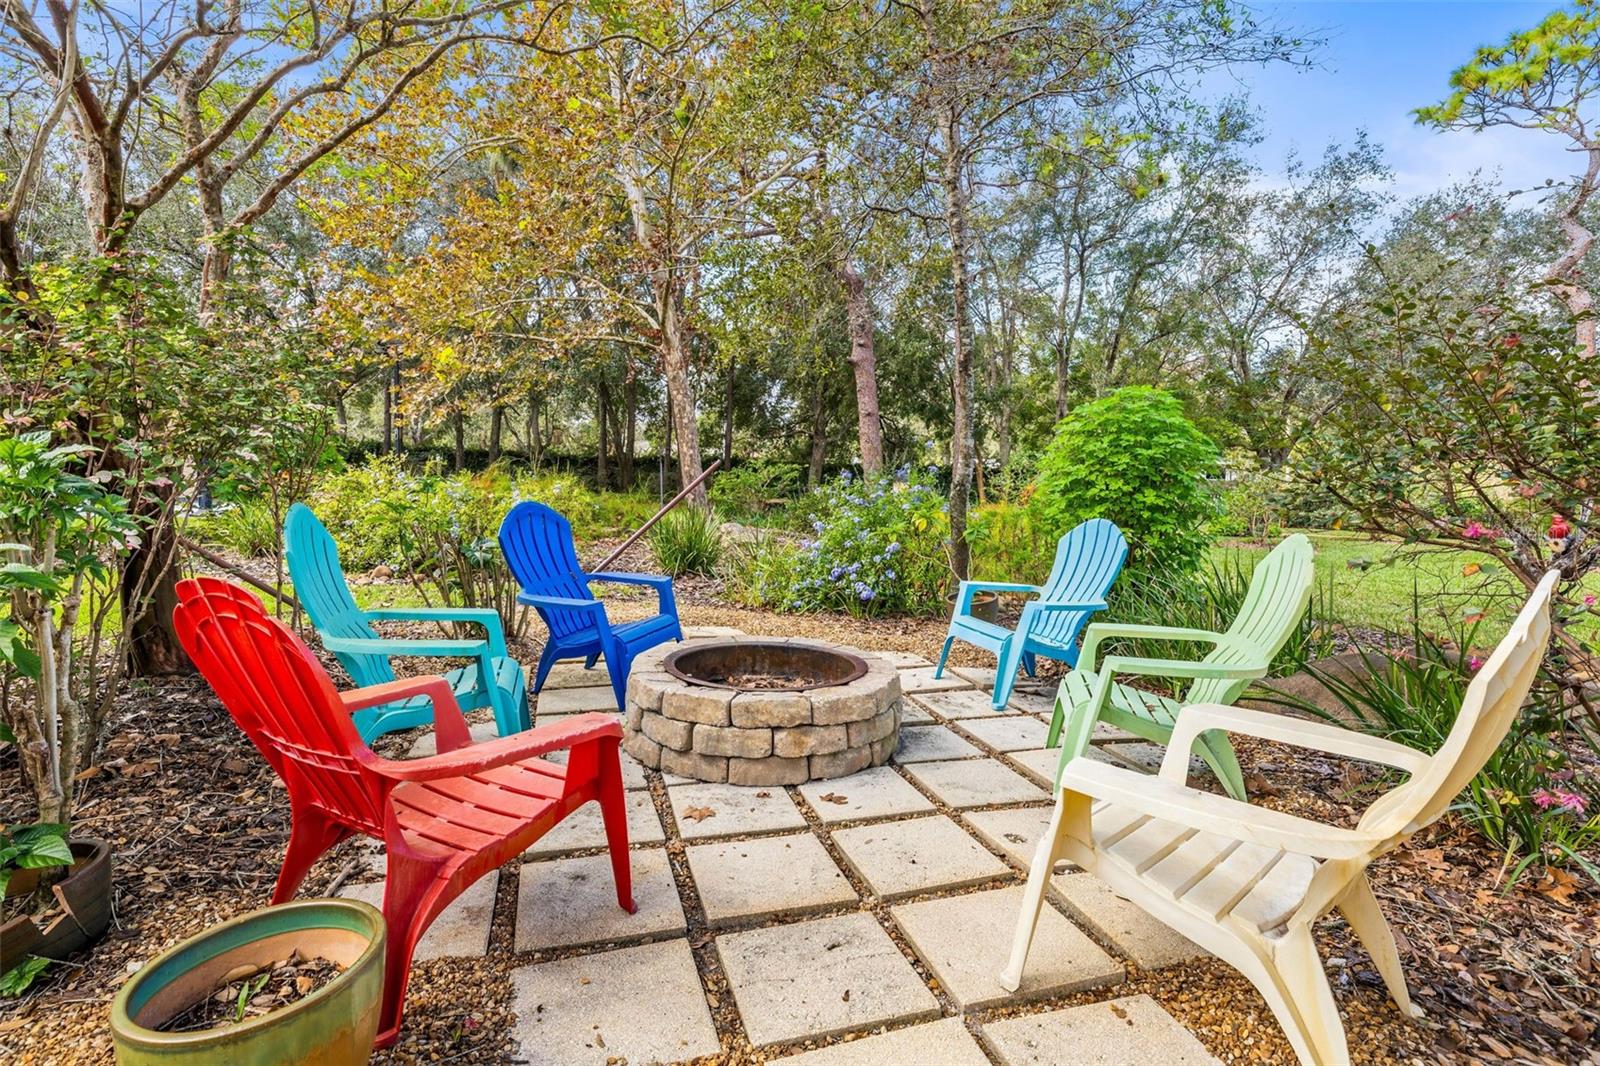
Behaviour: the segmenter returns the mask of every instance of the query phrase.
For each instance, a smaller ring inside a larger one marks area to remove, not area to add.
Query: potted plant
[[[50,446],[48,433],[31,433],[0,439],[0,606],[0,666],[22,682],[0,699],[0,742],[16,746],[24,779],[34,792],[39,824],[0,833],[0,871],[7,871],[0,889],[8,913],[0,916],[0,973],[10,972],[27,958],[62,958],[102,936],[110,917],[111,848],[102,840],[71,840],[68,829],[76,780],[94,747],[101,706],[83,695],[83,685],[101,660],[80,655],[79,622],[86,598],[105,604],[115,591],[107,588],[116,552],[137,538],[138,529],[121,499],[107,492],[101,481],[75,473],[88,448]],[[90,641],[92,647],[121,654],[120,642]],[[30,981],[40,964],[30,963]]]
[[[308,899],[260,909],[224,922],[180,943],[145,965],[118,992],[111,1007],[111,1027],[117,1062],[125,1066],[214,1066],[286,1066],[303,1063],[331,1066],[367,1063],[376,1037],[384,972],[386,932],[381,912],[366,903],[348,899]]]
[[[67,842],[65,825],[43,823],[0,829],[0,995],[20,995],[52,960],[61,959],[99,939],[110,921],[110,847],[103,841],[89,839]],[[47,880],[49,873],[65,868],[65,875]]]

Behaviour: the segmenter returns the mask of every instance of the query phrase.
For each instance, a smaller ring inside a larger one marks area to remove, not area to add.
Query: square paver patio
[[[966,831],[942,814],[833,831],[832,838],[854,870],[880,898],[891,899],[933,890],[961,887],[1011,875],[1011,869],[976,842]]]
[[[931,665],[905,668],[900,669],[902,691],[908,693],[918,693],[971,688],[970,683],[963,678],[947,672],[940,678],[933,677],[935,668]]]
[[[667,791],[679,833],[686,841],[805,828],[805,819],[782,786],[758,787],[708,783],[695,783],[669,787]]]
[[[431,756],[437,753],[436,737],[432,729],[428,729],[413,742],[407,753],[408,758],[419,758]],[[469,736],[473,745],[498,738],[497,725],[492,721],[469,724]]]
[[[1051,906],[1042,909],[1021,986],[1015,994],[1002,988],[997,978],[1007,961],[1023,893],[1021,886],[895,906],[890,913],[920,957],[962,1009],[973,1009],[1117,983],[1124,979],[1124,968]]]
[[[537,859],[608,846],[599,802],[591,801],[574,811],[538,840],[525,853],[526,858]],[[665,835],[649,791],[625,792],[629,844],[634,845],[658,844],[664,841]]]
[[[913,778],[945,804],[956,809],[1047,799],[1044,790],[994,759],[968,760],[913,763],[904,768]]]
[[[857,893],[819,841],[809,832],[734,842],[701,844],[687,848],[690,870],[704,906],[708,922],[716,927],[752,917],[777,916],[818,910],[858,901]]]
[[[599,1066],[619,1062],[673,1062],[719,1053],[720,1045],[688,943],[683,939],[672,940],[529,965],[511,972],[517,1060],[533,1064]]]
[[[978,756],[982,754],[981,750],[956,734],[949,727],[942,725],[928,725],[901,729],[899,747],[895,756],[895,761],[902,764]]]
[[[546,689],[534,697],[533,711],[536,719],[590,712],[616,712],[618,708],[614,693],[606,678],[602,675],[599,686]]]
[[[630,852],[632,892],[637,911],[631,915],[618,905],[609,854],[526,863],[520,868],[513,948],[519,952],[583,946],[685,931],[686,920],[664,849],[641,849]]]
[[[1003,1019],[981,1025],[1004,1066],[1052,1066],[1069,1063],[1079,1066],[1120,1066],[1127,1063],[1159,1064],[1163,1066],[1209,1066],[1219,1063],[1190,1032],[1148,996],[1142,994],[1031,1015]]]
[[[959,727],[993,749],[1003,752],[1042,748],[1046,739],[1048,728],[1046,724],[1033,717],[1024,715],[1013,715],[1004,717],[985,719],[966,719],[958,722]]]
[[[799,791],[825,824],[890,817],[934,811],[934,805],[891,767],[876,767],[838,779],[810,782],[799,787]]]
[[[609,685],[609,678],[603,656],[592,669],[584,669],[583,659],[565,660],[559,661],[553,666],[542,687],[541,695],[556,689],[593,687]],[[529,674],[530,696],[534,695],[531,691],[531,672]]]
[[[828,1047],[775,1060],[785,1066],[989,1066],[989,1060],[960,1018],[946,1018],[938,1021],[914,1025],[882,1034],[832,1045]]]
[[[632,791],[648,788],[648,782],[642,765],[626,752],[619,752],[619,761],[622,773],[624,789]],[[567,749],[562,749],[540,757],[565,766],[570,753]]]
[[[1006,709],[997,710],[992,706],[990,693],[984,691],[968,688],[957,691],[919,692],[914,698],[936,714],[951,720],[974,718],[994,718],[1016,713]]]
[[[1049,825],[1053,812],[1050,806],[993,811],[970,811],[961,817],[973,827],[984,842],[1001,851],[1025,872],[1030,869],[1039,840]],[[1075,867],[1070,861],[1063,859],[1056,862],[1056,872],[1062,872]]]
[[[1012,751],[1007,753],[1010,759],[1019,765],[1027,776],[1046,789],[1052,789],[1060,762],[1061,748],[1037,748],[1028,750]],[[1091,757],[1097,750],[1091,747],[1090,751]]]
[[[902,726],[908,725],[929,724],[936,722],[934,717],[923,704],[914,699],[906,698],[901,701],[900,721]]]
[[[938,1002],[878,922],[869,914],[857,913],[718,936],[715,944],[751,1043],[758,1047],[808,1037],[819,1037],[891,1023],[937,1017]]]
[[[872,651],[871,653],[888,661],[899,670],[922,667],[932,667],[934,664],[923,656],[913,653],[898,651]]]
[[[500,873],[496,871],[473,883],[445,908],[424,933],[413,955],[415,962],[454,957],[484,957],[487,953]],[[340,897],[360,900],[381,909],[385,882],[380,881],[344,886],[338,893]]]
[[[1049,895],[1104,941],[1109,942],[1143,969],[1158,969],[1206,956],[1207,952],[1184,936],[1145,912],[1135,904],[1119,896],[1097,878],[1086,874],[1071,873],[1051,878]]]

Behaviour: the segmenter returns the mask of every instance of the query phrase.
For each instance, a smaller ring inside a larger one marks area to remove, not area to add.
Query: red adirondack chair
[[[620,726],[612,714],[586,714],[475,746],[446,679],[418,676],[339,694],[320,664],[293,632],[268,615],[254,595],[219,579],[203,577],[180,582],[174,619],[179,640],[226,708],[288,787],[293,826],[272,902],[291,900],[314,861],[333,845],[357,833],[383,840],[388,858],[383,910],[389,929],[378,1047],[392,1045],[398,1034],[412,954],[423,933],[448,904],[475,880],[514,858],[586,801],[600,802],[620,906],[634,912],[619,754]],[[424,694],[433,702],[439,755],[407,761],[380,759],[361,742],[350,717],[352,711]],[[571,749],[565,767],[537,757],[559,749]]]

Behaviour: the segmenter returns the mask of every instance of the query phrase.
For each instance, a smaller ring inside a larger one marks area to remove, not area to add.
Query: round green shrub
[[[1184,415],[1180,401],[1165,390],[1131,385],[1073,410],[1058,424],[1053,440],[1041,458],[1036,487],[1029,503],[1039,531],[1048,544],[1082,521],[1096,517],[1110,519],[1122,529],[1130,544],[1130,569],[1190,573],[1198,567],[1208,543],[1216,504],[1203,479],[1217,470],[1218,448]]]

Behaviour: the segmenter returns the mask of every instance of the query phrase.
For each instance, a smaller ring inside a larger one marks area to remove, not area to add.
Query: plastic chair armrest
[[[579,744],[611,738],[621,739],[621,725],[615,715],[593,713],[572,716],[555,723],[432,757],[407,761],[375,760],[374,769],[386,777],[400,781],[425,781],[457,778],[524,761],[552,751],[569,749]]]
[[[488,654],[489,646],[484,639],[411,639],[323,637],[323,645],[330,653],[375,654],[390,656],[436,657],[476,657]]]
[[[550,596],[524,592],[520,592],[517,597],[518,603],[530,606],[567,610],[603,610],[603,605],[600,600]]]
[[[470,745],[469,728],[448,681],[440,675],[406,678],[339,693],[346,711],[352,712],[418,696],[426,696],[433,706],[437,752],[443,753]]]
[[[586,578],[591,581],[609,582],[640,585],[655,588],[658,599],[658,613],[676,616],[675,597],[671,576],[624,572],[597,572],[588,574]]]
[[[1214,730],[1236,733],[1324,752],[1328,754],[1382,764],[1415,774],[1432,760],[1429,755],[1398,743],[1328,724],[1253,709],[1215,704],[1198,704],[1185,707],[1179,714],[1160,772],[1164,779],[1182,781],[1187,771],[1187,754],[1200,734]]]
[[[397,621],[409,620],[413,621],[462,622],[480,625],[485,629],[494,654],[502,655],[506,654],[502,622],[498,611],[489,608],[453,607],[436,607],[432,608],[382,608],[369,610],[364,613],[371,619]]]
[[[1086,628],[1080,659],[1087,669],[1094,669],[1100,644],[1106,637],[1182,640],[1220,644],[1225,635],[1209,631],[1188,628],[1100,622],[1092,624]]]
[[[1062,772],[1060,788],[1138,811],[1142,814],[1251,843],[1324,859],[1356,859],[1367,855],[1383,838],[1264,808],[1220,795],[1198,791],[1168,780],[1079,757],[1069,762]]]

